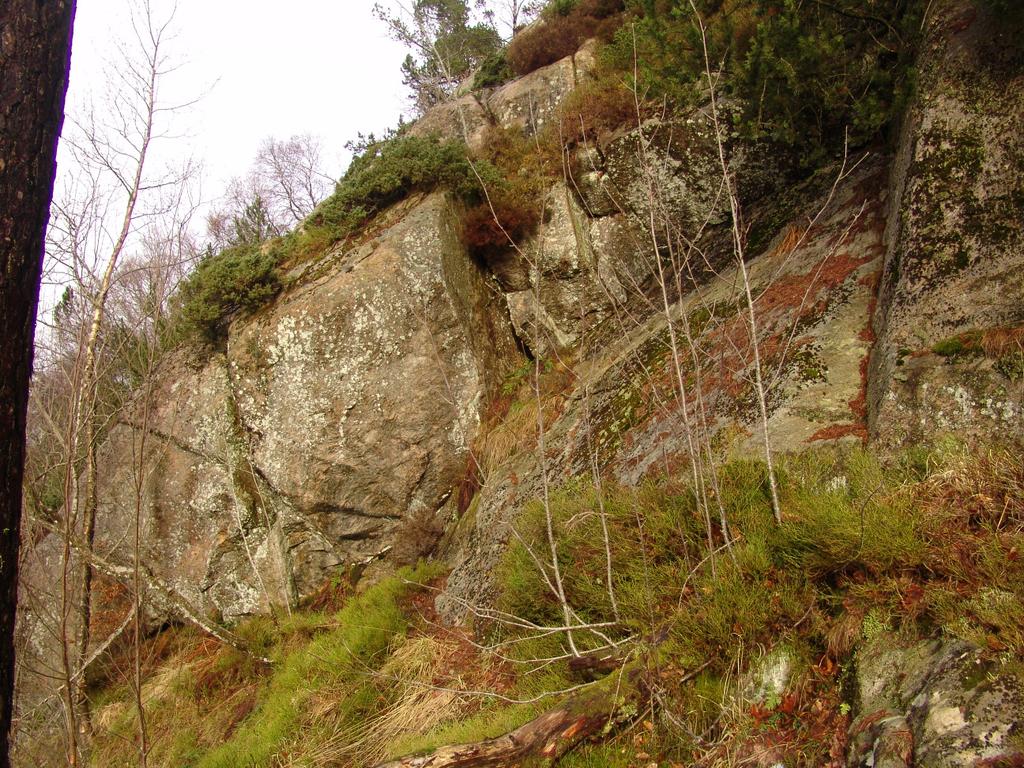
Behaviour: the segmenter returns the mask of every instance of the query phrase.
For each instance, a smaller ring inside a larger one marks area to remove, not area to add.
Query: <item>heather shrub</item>
[[[520,32],[509,44],[506,55],[510,66],[519,77],[575,53],[584,42],[591,38],[610,39],[620,24],[624,5],[623,0],[581,0],[573,4],[558,3],[545,13],[539,23]]]
[[[637,120],[637,106],[634,94],[621,75],[615,72],[606,72],[576,88],[564,101],[559,111],[559,134],[562,141],[569,144],[595,140],[626,125],[635,125]]]
[[[462,218],[462,240],[471,253],[485,259],[508,248],[535,230],[541,219],[543,194],[550,183],[550,177],[557,164],[547,145],[541,145],[518,129],[492,128],[484,143],[486,150],[477,167],[481,174],[486,190],[466,197],[468,205]]]
[[[520,187],[510,184],[503,184],[489,192],[489,201],[481,202],[467,208],[462,217],[462,242],[472,253],[485,258],[507,249],[533,231],[539,223],[541,216],[540,202],[536,197],[531,197]]]

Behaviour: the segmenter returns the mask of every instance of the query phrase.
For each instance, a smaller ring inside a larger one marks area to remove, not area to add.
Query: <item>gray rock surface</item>
[[[907,115],[893,172],[893,193],[888,223],[885,273],[876,320],[879,341],[873,356],[869,397],[872,436],[890,446],[925,440],[944,431],[960,434],[1024,434],[1024,358],[1016,344],[1000,345],[998,331],[1024,331],[1024,145],[1021,116],[1024,111],[1024,66],[1016,34],[994,14],[964,0],[947,0],[932,5],[924,51],[919,62],[916,98]],[[936,355],[936,345],[966,336],[977,341],[963,354]]]
[[[906,649],[899,648],[892,637],[883,635],[857,653],[857,716],[850,728],[849,768],[876,766],[936,768],[973,768],[980,765],[998,765],[1000,760],[1024,760],[1019,738],[1024,731],[1024,681],[1009,660],[992,659],[979,648],[948,638],[925,641]]]
[[[428,529],[442,530],[445,504],[463,475],[480,412],[518,356],[505,311],[491,281],[464,253],[452,228],[451,212],[442,194],[403,204],[380,234],[356,248],[328,253],[296,276],[292,287],[261,313],[232,325],[227,349],[196,368],[180,357],[169,362],[158,379],[155,411],[150,416],[149,446],[156,469],[148,479],[144,501],[147,559],[193,603],[227,618],[264,611],[311,593],[333,573],[395,547],[413,558],[432,543],[417,540]],[[122,551],[132,498],[129,470],[132,441],[138,438],[140,417],[115,428],[101,454],[104,464],[113,468],[101,489],[100,547]]]
[[[595,65],[596,41],[590,41],[576,53],[492,90],[465,94],[431,108],[410,127],[410,133],[417,136],[437,135],[447,138],[463,139],[472,150],[480,150],[486,139],[487,126],[518,127],[531,134],[544,127],[555,115],[559,106],[580,81],[590,75]]]

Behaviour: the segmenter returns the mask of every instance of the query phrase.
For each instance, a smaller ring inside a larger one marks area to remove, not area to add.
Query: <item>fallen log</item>
[[[589,682],[593,682],[606,676],[622,666],[624,662],[625,654],[620,652],[617,653],[589,654],[570,658],[567,664],[570,674],[574,677]]]
[[[511,732],[495,738],[468,744],[441,747],[429,754],[407,757],[381,764],[375,768],[510,768],[514,766],[550,764],[585,740],[611,733],[616,728],[637,718],[645,709],[650,694],[646,680],[647,666],[635,661],[585,690],[566,699],[559,705]]]

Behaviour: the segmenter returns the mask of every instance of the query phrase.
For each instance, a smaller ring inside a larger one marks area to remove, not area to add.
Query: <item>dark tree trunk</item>
[[[62,124],[70,55],[71,31],[75,8],[75,0],[2,0],[0,7],[0,768],[9,766],[9,736],[12,714],[14,675],[14,635],[26,417],[34,331],[44,239],[55,174],[56,146]]]

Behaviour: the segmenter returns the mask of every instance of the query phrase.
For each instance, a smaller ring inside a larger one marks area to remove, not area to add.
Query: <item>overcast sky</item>
[[[323,138],[332,175],[337,175],[347,161],[343,146],[359,132],[378,132],[396,123],[406,104],[399,68],[405,53],[372,15],[373,0],[177,0],[171,56],[183,66],[166,80],[165,100],[201,97],[195,106],[175,117],[175,131],[183,137],[163,144],[161,158],[192,157],[202,162],[204,199],[218,196],[231,177],[245,173],[263,137],[311,133]],[[71,118],[91,99],[98,104],[107,80],[106,69],[118,56],[113,41],[130,36],[128,0],[79,0],[75,26],[68,109]],[[173,0],[152,0],[156,15],[163,18],[174,5]],[[69,171],[67,160],[58,172]]]

